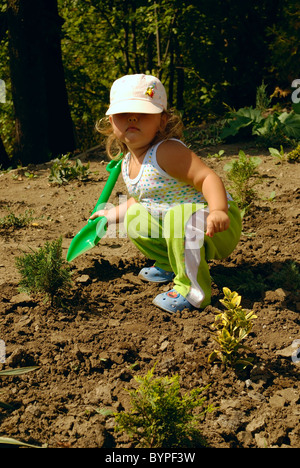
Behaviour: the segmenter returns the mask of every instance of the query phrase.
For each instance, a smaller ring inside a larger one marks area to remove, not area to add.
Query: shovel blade
[[[89,220],[89,221],[77,234],[73,239],[69,247],[66,258],[68,262],[74,260],[75,258],[93,248],[106,233],[107,219],[104,217]]]
[[[69,262],[94,247],[104,235],[106,231],[107,219],[104,217],[93,219],[94,220],[89,219],[88,223],[83,227],[73,239],[69,247],[66,258]],[[96,212],[101,206],[107,202],[115,185],[121,171],[122,158],[118,160],[113,160],[108,164],[106,169],[110,174],[98,201],[92,213]]]

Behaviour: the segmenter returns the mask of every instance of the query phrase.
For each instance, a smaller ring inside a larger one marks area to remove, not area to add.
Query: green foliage
[[[203,417],[206,412],[214,410],[211,406],[203,409],[205,398],[200,396],[207,387],[203,388],[195,389],[188,393],[181,394],[179,379],[178,375],[154,378],[154,367],[143,377],[134,377],[140,387],[133,391],[129,391],[132,408],[129,412],[123,412],[116,415],[116,431],[126,431],[140,447],[152,448],[156,447],[163,448],[200,446],[204,444],[198,428],[199,419]],[[193,413],[196,408],[200,409],[200,413],[196,415]]]
[[[275,112],[264,117],[261,110],[250,107],[248,108],[242,108],[235,112],[230,112],[227,117],[225,126],[220,136],[225,140],[230,137],[235,137],[238,133],[240,136],[247,137],[254,136],[259,138],[266,142],[269,142],[289,144],[300,139],[300,115],[293,112],[281,112],[283,113]]]
[[[264,80],[261,85],[257,88],[256,99],[256,109],[263,112],[269,108],[271,102],[271,98],[268,97],[266,91],[267,86],[265,85]]]
[[[212,363],[219,360],[225,367],[240,368],[244,368],[252,364],[253,358],[241,354],[241,352],[250,349],[241,343],[251,331],[253,325],[252,321],[257,316],[251,311],[246,311],[240,306],[241,298],[237,292],[232,292],[229,288],[223,287],[224,298],[219,301],[225,306],[226,310],[217,314],[215,318],[214,327],[217,331],[212,336],[219,346],[219,350],[214,350],[209,356],[208,361]]]
[[[271,24],[266,28],[269,52],[268,60],[271,65],[270,70],[278,86],[285,88],[290,82],[291,77],[299,78],[299,61],[295,58],[299,56],[299,3],[296,1],[282,1],[279,10],[279,22]]]
[[[218,153],[210,154],[210,153],[206,156],[209,158],[216,158],[221,159],[225,152],[224,150],[219,150]]]
[[[237,111],[230,112],[227,117],[225,126],[220,135],[222,139],[227,139],[228,137],[235,136],[243,129],[247,128],[247,134],[251,133],[256,132],[256,128],[260,125],[263,119],[262,114],[260,110],[250,107],[248,108],[242,108]]]
[[[52,183],[56,183],[60,185],[67,183],[72,180],[76,180],[84,181],[88,179],[89,171],[89,162],[86,166],[82,164],[81,159],[76,159],[75,164],[72,164],[69,160],[69,155],[63,155],[60,159],[58,158],[55,159],[52,166],[50,170],[49,181]]]
[[[197,148],[202,148],[208,146],[213,146],[218,144],[222,142],[220,136],[223,126],[223,121],[219,120],[202,126],[196,127],[191,127],[184,131],[184,138],[187,144],[196,148],[195,151],[197,151]]]
[[[224,169],[227,173],[227,177],[232,185],[231,187],[234,193],[236,202],[238,203],[241,209],[247,209],[250,205],[255,195],[254,187],[258,182],[257,178],[258,174],[256,167],[261,163],[261,159],[257,157],[248,157],[241,149],[239,152],[239,159],[231,162],[225,165]]]
[[[62,55],[70,108],[79,148],[88,148],[98,141],[94,131],[95,121],[104,115],[109,101],[109,89],[115,79],[126,73],[151,73],[160,77],[166,87],[170,105],[182,111],[185,124],[196,125],[203,121],[222,116],[226,105],[237,108],[252,104],[257,86],[262,83],[258,90],[259,97],[257,106],[266,107],[264,83],[268,79],[268,88],[279,86],[286,90],[290,85],[291,77],[298,77],[299,63],[297,56],[299,45],[298,5],[288,1],[274,2],[267,0],[254,0],[250,2],[232,1],[229,8],[226,2],[219,0],[203,0],[199,2],[182,2],[178,0],[137,0],[130,2],[119,0],[58,0],[58,11],[62,19]],[[3,26],[0,38],[0,78],[6,82],[6,103],[0,105],[0,120],[1,136],[8,154],[12,157],[15,135],[14,106],[12,100],[9,60],[8,35]],[[0,14],[5,13],[7,2],[1,3]],[[277,144],[283,143],[282,136],[277,130],[278,136]],[[245,34],[246,30],[252,30],[255,23],[255,34]],[[276,144],[270,138],[273,133],[268,133],[269,143]],[[7,22],[3,16],[3,25]]]
[[[287,160],[290,162],[299,162],[300,160],[300,144],[298,144],[298,146],[293,150],[287,154]]]
[[[0,228],[5,229],[9,228],[18,229],[28,226],[32,221],[33,219],[32,212],[33,214],[32,210],[26,210],[24,214],[20,214],[18,215],[14,213],[8,208],[7,207],[8,213],[8,214],[2,218],[0,218]]]
[[[285,158],[285,154],[283,148],[283,146],[281,145],[279,150],[275,148],[268,148],[270,153],[273,157],[278,159],[281,163],[283,162]]]
[[[20,290],[29,293],[40,293],[48,299],[51,298],[51,305],[53,305],[58,296],[66,293],[71,284],[71,276],[70,269],[65,263],[62,257],[62,237],[51,242],[46,242],[45,245],[35,252],[26,254],[16,258],[16,266],[21,275]]]
[[[256,108],[249,107],[241,108],[237,111],[230,111],[225,121],[225,126],[221,133],[221,138],[226,140],[230,137],[240,136],[247,137],[253,136],[260,139],[264,142],[283,143],[287,144],[300,139],[300,115],[294,112],[280,112],[264,113],[270,104],[270,100],[266,94],[266,87],[264,83],[257,89],[256,100]]]

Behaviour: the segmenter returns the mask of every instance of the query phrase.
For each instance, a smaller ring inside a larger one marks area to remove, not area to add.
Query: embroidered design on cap
[[[156,84],[155,82],[151,84],[147,89],[145,93],[145,95],[149,95],[152,99],[154,96],[154,89],[156,88]]]

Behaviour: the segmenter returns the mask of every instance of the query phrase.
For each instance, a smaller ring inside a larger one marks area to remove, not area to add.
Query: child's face
[[[127,145],[129,149],[135,149],[144,148],[152,142],[158,131],[164,127],[166,123],[166,114],[154,114],[132,113],[113,114],[109,117],[115,136],[121,141]]]

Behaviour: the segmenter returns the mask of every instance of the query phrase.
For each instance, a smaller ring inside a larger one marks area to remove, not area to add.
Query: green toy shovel
[[[66,258],[69,262],[94,247],[104,235],[106,231],[107,221],[106,217],[99,217],[93,220],[89,219],[87,224],[79,231],[73,239],[69,247]],[[118,160],[113,160],[107,165],[106,170],[110,173],[109,177],[97,202],[92,214],[98,210],[101,204],[105,204],[108,200],[119,176],[121,169],[122,159]]]

